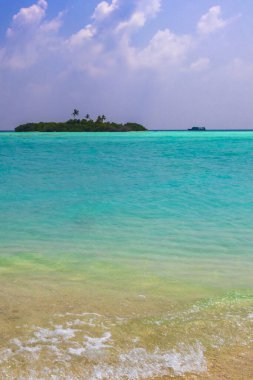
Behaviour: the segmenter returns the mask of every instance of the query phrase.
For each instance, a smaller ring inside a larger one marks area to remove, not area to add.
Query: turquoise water
[[[219,325],[208,324],[201,328],[191,328],[184,343],[196,348],[192,355],[198,356],[200,373],[205,367],[200,346],[213,351],[212,328],[226,342],[234,336],[234,345],[249,344],[245,340],[249,333],[247,320],[236,337],[235,319],[240,317],[240,323],[252,314],[253,234],[253,132],[148,132],[144,133],[62,133],[0,134],[0,270],[3,293],[2,307],[7,309],[5,329],[9,330],[2,349],[14,352],[16,356],[7,355],[6,367],[16,359],[24,354],[25,350],[15,349],[10,342],[18,335],[17,330],[12,337],[13,328],[28,322],[29,326],[36,324],[47,328],[54,315],[72,310],[74,314],[94,312],[111,318],[137,318],[137,327],[131,327],[142,341],[141,350],[151,350],[158,346],[161,351],[159,359],[148,355],[146,351],[136,377],[131,373],[112,366],[98,369],[109,378],[149,378],[171,373],[178,374],[191,372],[191,368],[176,370],[171,363],[165,366],[163,352],[172,352],[185,334],[185,312],[198,307],[204,321],[207,315],[215,319],[221,316],[229,331]],[[149,340],[142,329],[144,318],[161,322],[169,330],[168,313],[175,316],[181,314],[174,335],[164,343],[157,326]],[[118,350],[126,350],[117,333],[111,328]],[[53,373],[62,378],[68,374],[57,374],[51,360],[46,378]],[[129,370],[137,366],[129,353]],[[13,309],[17,309],[18,319],[13,319]],[[97,330],[95,336],[109,332]],[[24,301],[21,306],[17,301],[20,296]],[[26,374],[32,370],[27,363]],[[24,339],[30,334],[36,334],[28,330]],[[93,378],[101,378],[97,371]],[[109,340],[109,334],[100,345]],[[132,349],[141,349],[135,343]],[[208,337],[202,334],[210,330]]]

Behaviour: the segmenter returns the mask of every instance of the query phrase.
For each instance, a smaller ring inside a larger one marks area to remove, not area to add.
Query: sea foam
[[[181,351],[174,350],[172,351],[164,352],[158,349],[154,353],[149,353],[143,348],[137,348],[119,356],[119,362],[115,365],[110,365],[102,364],[95,366],[92,374],[90,378],[92,380],[99,380],[110,379],[121,380],[125,379],[132,380],[145,379],[153,377],[171,375],[182,375],[186,373],[198,373],[207,371],[207,364],[205,359],[203,346],[199,343],[196,343],[196,345],[191,347],[181,346]]]

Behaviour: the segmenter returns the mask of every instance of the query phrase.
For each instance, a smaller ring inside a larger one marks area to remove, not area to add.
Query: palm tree
[[[102,121],[102,117],[99,115],[96,120],[96,123],[101,123]]]
[[[106,116],[104,115],[102,115],[101,118],[102,123],[106,120]]]
[[[74,110],[72,114],[72,115],[74,118],[75,119],[79,114],[79,110],[78,109],[74,109]]]
[[[85,118],[88,120],[90,119],[90,115],[88,114],[87,113]]]

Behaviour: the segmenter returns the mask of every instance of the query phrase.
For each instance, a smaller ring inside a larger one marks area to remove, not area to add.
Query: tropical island
[[[92,120],[88,114],[82,119],[78,119],[79,113],[80,112],[75,108],[72,114],[73,118],[65,122],[43,122],[22,124],[15,128],[15,132],[119,132],[142,131],[148,130],[143,126],[137,123],[129,122],[125,124],[121,124],[113,122],[106,121],[106,117],[104,115],[96,117],[96,120]]]

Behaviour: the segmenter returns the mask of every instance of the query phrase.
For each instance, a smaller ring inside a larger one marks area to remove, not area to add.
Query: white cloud
[[[96,28],[92,24],[88,25],[71,36],[67,41],[70,46],[76,46],[80,45],[86,41],[91,39],[95,34],[96,32]]]
[[[144,26],[146,21],[146,17],[144,13],[142,12],[138,12],[136,11],[130,18],[129,20],[121,22],[117,27],[116,30],[117,32],[124,31],[130,31],[136,28],[139,28]]]
[[[197,61],[193,62],[190,66],[190,70],[197,71],[201,71],[205,70],[209,67],[210,63],[210,59],[208,58],[199,58]]]
[[[119,24],[116,30],[118,32],[124,31],[125,32],[130,32],[136,29],[143,27],[148,19],[152,17],[155,17],[158,12],[160,11],[161,5],[161,0],[141,0],[140,2],[139,0],[137,7],[133,13],[128,20],[119,23]]]
[[[115,19],[111,26],[109,25],[106,29],[101,27],[100,23],[102,23],[105,17],[109,15],[119,7],[119,0],[113,0],[110,4],[106,1],[100,2],[93,13],[94,22],[84,27],[64,41],[62,54],[66,59],[69,53],[63,50],[66,46],[71,49],[71,53],[75,58],[71,63],[72,69],[82,70],[92,75],[106,75],[107,70],[111,70],[119,65],[124,64],[136,67],[141,55],[143,65],[145,65],[145,52],[141,53],[131,45],[130,40],[131,32],[143,26],[148,18],[154,16],[160,9],[161,0],[145,0],[138,1],[128,21],[123,21]],[[121,30],[123,33],[116,33]]]
[[[58,41],[57,34],[62,24],[62,19],[63,13],[61,12],[58,16],[51,20],[45,20],[47,7],[47,1],[43,0],[39,0],[37,3],[25,8],[21,8],[17,14],[13,16],[11,25],[7,31],[7,38],[4,53],[0,59],[0,64],[2,66],[14,69],[24,69],[32,66],[41,58],[50,53],[55,49],[58,49]]]
[[[118,0],[112,0],[111,4],[110,5],[107,1],[103,1],[99,3],[95,9],[94,13],[92,17],[93,18],[96,20],[100,20],[106,17],[116,10],[118,7]]]
[[[137,6],[128,20],[120,22],[116,28],[116,33],[120,33],[121,37],[119,37],[119,49],[121,54],[130,67],[141,69],[139,68],[160,69],[167,69],[169,65],[182,63],[191,47],[193,46],[193,38],[188,35],[177,35],[168,29],[157,31],[144,48],[135,48],[131,40],[132,34],[136,31],[144,27],[147,21],[151,18],[155,17],[161,9],[161,0],[142,0],[137,3]]]
[[[210,8],[208,12],[201,17],[198,23],[197,28],[199,33],[204,34],[208,34],[224,28],[227,26],[230,21],[231,20],[225,20],[222,18],[222,14],[221,7],[219,6],[214,6]]]
[[[60,12],[58,16],[51,20],[43,23],[40,26],[40,30],[46,32],[58,32],[60,29],[63,23],[63,12]]]
[[[161,0],[140,0],[138,3],[138,10],[143,12],[147,17],[154,16],[160,11],[161,7]]]
[[[149,43],[147,47],[137,53],[136,58],[136,64],[138,65],[155,68],[166,67],[171,64],[176,64],[183,61],[187,53],[192,46],[193,42],[191,37],[187,35],[180,36],[173,33],[168,29],[157,32],[153,37]]]
[[[15,15],[13,17],[13,23],[17,25],[20,25],[28,23],[37,23],[41,21],[44,17],[46,12],[47,6],[47,2],[44,0],[40,0],[36,3],[38,4],[33,4],[32,6],[25,8],[21,8],[19,12]]]

